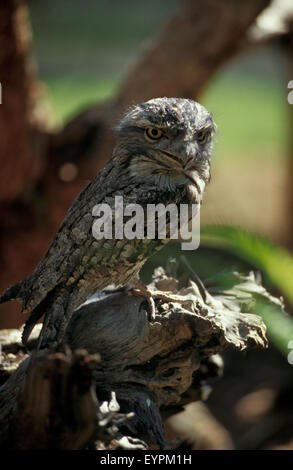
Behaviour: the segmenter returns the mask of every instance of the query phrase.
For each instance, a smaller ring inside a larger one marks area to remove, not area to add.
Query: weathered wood
[[[76,450],[84,448],[91,439],[95,440],[97,448],[104,446],[107,441],[113,447],[134,448],[141,449],[147,447],[138,439],[133,441],[118,433],[117,423],[121,424],[129,418],[119,412],[119,406],[113,394],[108,401],[97,403],[92,372],[95,364],[100,360],[98,355],[88,355],[85,351],[77,350],[72,354],[67,347],[64,351],[38,351],[25,360],[7,382],[1,391],[1,404],[0,408],[1,422],[1,433],[0,442],[1,448],[22,450],[35,449],[51,449]]]
[[[119,291],[96,296],[88,301],[74,313],[66,333],[65,342],[73,352],[58,350],[34,352],[24,360],[14,372],[7,366],[9,377],[1,387],[0,426],[0,441],[4,447],[23,449],[48,448],[63,449],[93,447],[97,448],[122,447],[143,448],[156,443],[163,447],[168,446],[164,434],[162,420],[181,409],[187,403],[204,397],[206,380],[218,373],[221,364],[212,358],[228,346],[241,350],[254,346],[265,347],[267,343],[264,324],[259,316],[242,312],[240,305],[252,298],[247,292],[247,278],[236,275],[238,294],[233,296],[233,290],[211,296],[198,279],[189,282],[178,290],[176,279],[169,277],[162,268],[157,268],[152,288],[163,294],[167,292],[177,299],[179,303],[156,299],[156,318],[154,322],[148,321],[145,300],[127,291]],[[3,345],[4,363],[9,352],[17,350],[17,343]],[[250,283],[261,296],[267,293],[250,278]],[[245,299],[237,300],[241,285],[245,286]],[[105,424],[105,411],[109,414]],[[113,402],[113,392],[117,400]]]

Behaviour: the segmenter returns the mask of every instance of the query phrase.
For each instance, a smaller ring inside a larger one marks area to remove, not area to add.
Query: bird
[[[131,106],[125,113],[115,129],[116,139],[112,155],[93,180],[87,184],[71,205],[47,252],[33,273],[23,280],[5,290],[0,299],[0,303],[15,299],[21,302],[23,313],[30,314],[25,324],[21,340],[26,344],[34,326],[44,316],[43,324],[39,337],[38,347],[43,348],[61,342],[73,312],[91,296],[111,285],[124,288],[132,285],[142,295],[148,295],[139,278],[139,273],[146,260],[169,241],[168,236],[164,239],[146,237],[130,239],[125,237],[97,239],[93,234],[93,208],[98,204],[106,204],[114,209],[116,197],[123,196],[123,207],[127,204],[137,204],[145,210],[148,204],[201,204],[205,186],[210,180],[210,172],[213,137],[217,129],[212,114],[201,104],[191,99],[162,97],[151,99],[143,103]]]

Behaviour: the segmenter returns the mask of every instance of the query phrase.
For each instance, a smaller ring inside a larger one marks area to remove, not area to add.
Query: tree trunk
[[[33,141],[34,137],[32,129],[41,126],[42,120],[38,101],[40,97],[39,91],[31,56],[30,26],[28,20],[28,12],[25,0],[0,0],[0,33],[1,39],[0,62],[0,73],[2,101],[0,108],[0,132],[1,136],[0,153],[0,163],[1,167],[0,178],[0,203],[14,201],[33,184],[38,175],[39,169],[38,155],[34,151]]]

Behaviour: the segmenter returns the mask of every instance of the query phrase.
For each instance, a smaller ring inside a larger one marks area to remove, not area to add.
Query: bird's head
[[[165,186],[171,188],[178,185],[193,184],[200,187],[210,180],[210,159],[212,147],[212,138],[217,129],[212,116],[201,104],[189,99],[177,98],[156,98],[134,107],[123,117],[118,128],[117,143],[114,150],[113,158],[119,158],[123,157],[128,166],[131,175],[160,187]]]

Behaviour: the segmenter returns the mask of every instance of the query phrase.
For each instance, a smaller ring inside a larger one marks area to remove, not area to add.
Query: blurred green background
[[[213,113],[219,128],[214,151],[212,183],[207,190],[201,217],[203,224],[236,224],[268,236],[274,241],[283,242],[286,237],[286,219],[287,201],[285,195],[287,172],[288,126],[287,79],[285,59],[279,47],[267,46],[258,49],[231,62],[215,76],[199,99]],[[180,4],[180,0],[169,0],[144,2],[109,0],[60,2],[53,0],[42,2],[31,0],[29,4],[34,38],[34,50],[40,76],[46,85],[52,113],[52,126],[60,126],[81,110],[111,97],[119,87],[129,64],[140,52],[143,45],[156,34]]]
[[[88,0],[84,3],[77,0],[72,0],[68,3],[52,0],[48,2],[29,1],[34,38],[34,48],[40,75],[47,85],[55,123],[63,123],[82,108],[110,97],[114,94],[127,68],[128,63],[138,54],[142,43],[156,33],[180,3],[180,0],[163,0],[159,2],[152,0],[147,3],[128,0],[121,2],[114,0]],[[286,116],[287,104],[286,98],[287,92],[283,61],[279,50],[272,48],[264,48],[231,64],[212,81],[203,97],[202,101],[214,114],[220,129],[217,153],[221,158],[227,157],[227,153],[235,152],[234,158],[241,158],[245,152],[246,158],[255,157],[258,151],[263,158],[285,155],[288,129]]]

